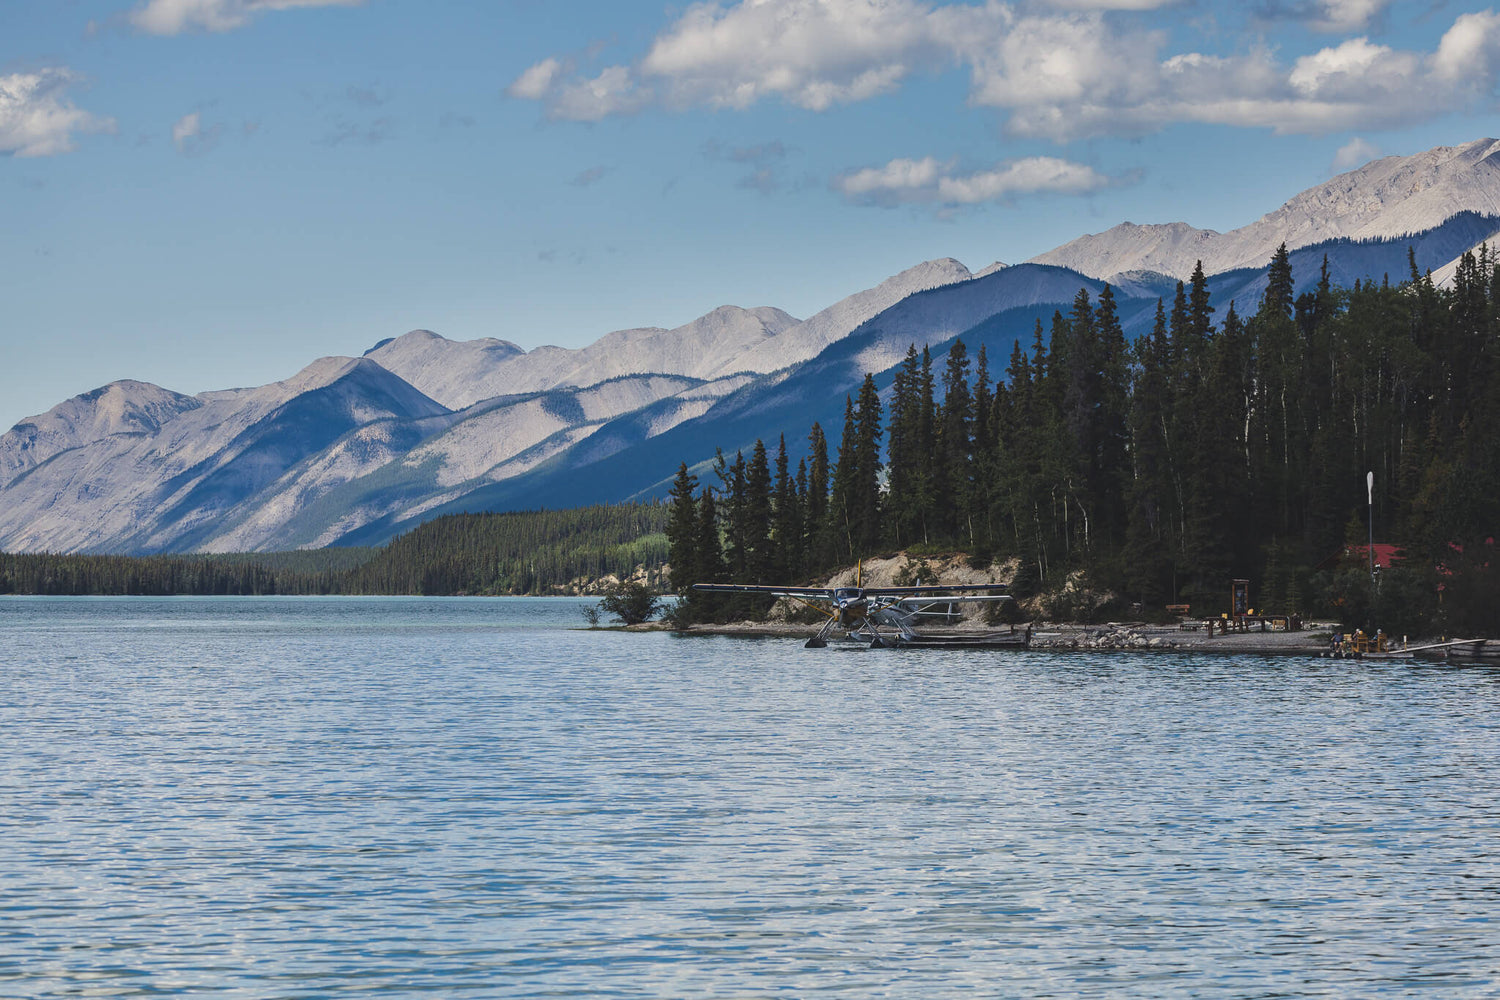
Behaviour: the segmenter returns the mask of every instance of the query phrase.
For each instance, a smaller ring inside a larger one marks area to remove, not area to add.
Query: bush
[[[672,605],[665,607],[661,614],[661,620],[667,624],[675,631],[687,631],[695,622],[687,599],[679,597]]]
[[[632,581],[612,589],[599,603],[599,609],[612,616],[624,625],[640,624],[650,620],[661,607],[659,595],[643,583]]]

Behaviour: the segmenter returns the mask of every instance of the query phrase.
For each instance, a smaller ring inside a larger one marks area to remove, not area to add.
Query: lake
[[[1437,665],[1147,654],[1056,654],[965,650],[805,651],[797,640],[682,637],[581,630],[583,601],[568,599],[5,599],[0,611],[0,996],[432,997],[1478,997],[1500,993],[1500,672]]]

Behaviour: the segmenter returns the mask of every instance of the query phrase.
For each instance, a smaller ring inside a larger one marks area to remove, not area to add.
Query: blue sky
[[[996,260],[1016,262],[1117,222],[1185,222],[1222,231],[1248,223],[1299,191],[1377,155],[1406,154],[1499,133],[1500,13],[1482,4],[1377,0],[1078,0],[1044,3],[1021,0],[753,0],[691,5],[612,0],[7,0],[0,8],[0,294],[0,427],[116,378],[136,378],[186,392],[275,381],[321,355],[354,353],[419,326],[458,340],[494,335],[524,346],[580,346],[615,328],[680,325],[723,303],[778,306],[802,317],[924,259],[952,255],[976,270]]]

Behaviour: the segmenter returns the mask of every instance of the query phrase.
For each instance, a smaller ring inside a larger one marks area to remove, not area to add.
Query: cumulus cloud
[[[1177,5],[1185,0],[1050,0],[1051,7],[1076,10],[1103,10],[1146,11],[1155,10]]]
[[[365,0],[146,0],[128,14],[128,21],[139,30],[155,35],[173,35],[192,30],[223,32],[244,26],[261,13],[296,8],[332,6],[359,6]]]
[[[564,62],[553,57],[528,68],[509,88],[510,95],[545,101],[553,118],[592,120],[657,101],[676,107],[700,105],[742,109],[767,98],[778,98],[798,106],[819,111],[894,90],[913,70],[951,63],[959,21],[989,18],[988,8],[964,6],[932,9],[917,0],[744,0],[728,7],[707,3],[693,5],[655,41],[637,66],[610,66],[592,80],[571,80]]]
[[[1392,0],[1323,0],[1313,5],[1317,12],[1311,21],[1312,26],[1320,30],[1334,32],[1343,32],[1364,30],[1383,16]]]
[[[921,159],[895,159],[882,166],[847,172],[834,178],[833,187],[852,203],[888,207],[906,204],[924,204],[950,208],[992,202],[1007,202],[1021,196],[1044,194],[1079,195],[1094,192],[1121,182],[1086,165],[1051,157],[1030,157],[998,163],[989,169],[966,173],[956,172],[954,164],[928,157]]]
[[[917,65],[943,59],[947,47],[940,38],[949,16],[910,0],[748,0],[727,9],[706,3],[691,7],[673,27],[657,38],[641,64],[641,74],[670,81],[669,95],[680,103],[743,108],[772,95],[812,110],[823,110],[835,104],[862,100],[893,89]]]
[[[1336,152],[1332,165],[1333,172],[1340,172],[1352,169],[1381,156],[1381,151],[1377,146],[1360,137],[1354,137]]]
[[[95,116],[74,106],[65,95],[66,88],[77,78],[66,68],[48,68],[33,72],[17,73],[0,76],[0,153],[24,157],[46,156],[69,152],[75,148],[74,133],[114,132],[116,126],[112,119]]]
[[[540,100],[548,96],[554,85],[567,70],[563,62],[556,58],[550,57],[526,69],[506,90],[510,96],[523,99]]]
[[[1456,108],[1484,101],[1500,81],[1500,16],[1491,11],[1461,14],[1433,52],[1405,51],[1357,37],[1287,63],[1264,46],[1226,55],[1169,51],[1170,34],[1140,26],[1126,13],[1168,6],[1167,0],[1068,0],[1044,6],[988,0],[938,5],[932,0],[742,0],[694,5],[658,35],[638,62],[608,66],[591,76],[556,56],[536,63],[509,85],[510,96],[542,102],[551,118],[592,121],[653,106],[743,109],[772,99],[817,112],[891,92],[915,75],[959,68],[970,74],[970,104],[998,110],[1010,134],[1065,142],[1098,134],[1143,135],[1183,121],[1309,133],[1399,126],[1431,117],[1436,108]],[[1390,0],[1330,0],[1293,4],[1272,2],[1266,9],[1331,31],[1367,26],[1383,17]]]

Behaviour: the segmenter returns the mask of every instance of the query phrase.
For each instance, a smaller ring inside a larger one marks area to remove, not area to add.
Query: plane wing
[[[894,603],[904,606],[925,606],[939,604],[977,603],[1000,602],[1013,600],[1012,595],[989,595],[959,594],[957,595],[933,595],[922,597],[902,597]]]
[[[971,592],[1004,589],[1004,585],[993,584],[971,585],[929,585],[902,587],[870,587],[860,588],[866,598],[911,598],[945,596],[957,601],[1010,600],[1009,595],[976,595]],[[694,590],[724,593],[747,593],[815,599],[831,600],[837,588],[710,583],[693,584]]]
[[[956,595],[976,591],[989,591],[1005,589],[1007,585],[999,584],[977,584],[973,585],[928,585],[905,587],[863,587],[866,596],[892,596],[907,597],[929,595]],[[971,597],[966,598],[955,596],[955,599],[975,599]],[[1008,599],[1008,595],[998,595]]]
[[[746,593],[763,594],[769,596],[787,596],[808,599],[820,599],[831,600],[833,595],[830,588],[772,586],[774,585],[754,585],[700,583],[692,585],[694,590],[725,593]]]

